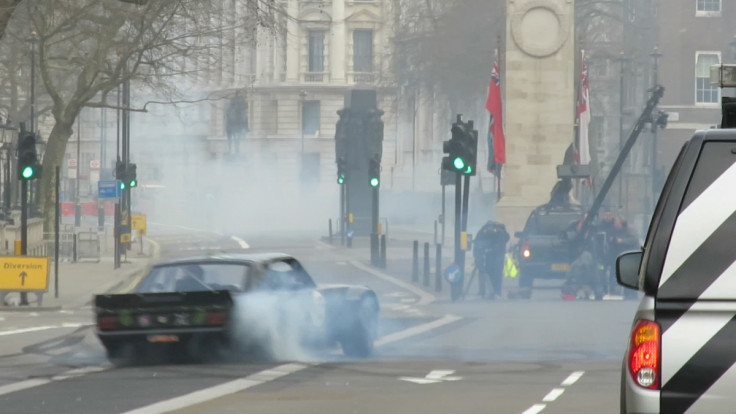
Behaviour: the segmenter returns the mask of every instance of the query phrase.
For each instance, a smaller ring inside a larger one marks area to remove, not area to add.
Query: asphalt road
[[[375,354],[367,360],[351,361],[332,351],[307,360],[200,365],[168,365],[116,368],[109,364],[90,326],[92,309],[86,308],[39,313],[4,312],[0,316],[0,413],[148,413],[161,412],[204,413],[252,412],[265,413],[389,413],[406,412],[429,413],[617,413],[621,358],[637,302],[631,301],[561,301],[552,281],[527,301],[502,300],[490,301],[471,296],[460,302],[450,302],[447,292],[436,293],[411,282],[407,273],[377,270],[358,263],[365,260],[366,249],[338,250],[310,237],[285,238],[274,236],[252,239],[239,235],[205,235],[178,237],[174,231],[162,236],[162,251],[235,249],[280,250],[299,257],[319,283],[355,283],[369,285],[378,292],[381,305],[381,334]]]

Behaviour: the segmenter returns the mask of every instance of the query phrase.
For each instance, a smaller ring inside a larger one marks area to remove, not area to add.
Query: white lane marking
[[[444,317],[430,322],[412,327],[380,338],[374,342],[374,346],[378,347],[394,342],[408,338],[412,336],[418,335],[454,322],[455,322],[463,318],[453,315],[445,315]]]
[[[249,244],[242,239],[236,236],[231,236],[231,239],[238,243],[241,248],[244,249],[248,249],[250,248]]]
[[[575,371],[566,378],[561,384],[563,386],[568,386],[572,385],[584,375],[584,371]]]
[[[420,298],[416,305],[426,305],[432,302],[436,299],[435,296],[418,287],[416,287],[408,283],[404,282],[389,275],[366,266],[359,262],[355,261],[351,261],[350,264],[381,279],[385,280],[413,293]]]
[[[2,386],[0,386],[0,395],[3,395],[35,387],[47,384],[52,381],[49,379],[31,379],[10,384]]]
[[[438,383],[445,381],[459,381],[463,379],[463,377],[457,376],[449,376],[457,372],[454,370],[433,370],[423,378],[415,377],[400,377],[397,379],[404,381],[410,382],[421,385],[431,384]]]
[[[310,366],[298,363],[281,365],[277,367],[265,370],[252,375],[208,388],[200,390],[178,397],[166,400],[133,410],[129,411],[123,414],[154,414],[168,412],[178,410],[238,392],[248,389],[299,371]]]
[[[29,316],[38,316],[40,315],[36,312],[31,312],[30,311]]]
[[[546,406],[545,404],[536,404],[531,407],[523,412],[522,414],[537,414],[541,412]]]
[[[96,366],[91,366],[87,367],[84,367],[70,370],[66,372],[56,376],[52,377],[52,381],[60,381],[81,376],[106,370],[106,367]]]
[[[555,401],[558,397],[564,393],[564,388],[556,388],[551,391],[544,397],[542,401],[545,402],[551,402]]]
[[[575,371],[569,375],[566,379],[562,381],[561,386],[565,387],[573,385],[576,382],[584,375],[584,371]],[[551,390],[548,394],[544,396],[542,402],[553,402],[563,394],[566,388],[559,388],[559,387]],[[546,404],[536,404],[531,407],[521,414],[536,414],[541,412],[546,408]]]
[[[0,395],[4,395],[44,385],[48,384],[54,381],[61,381],[70,378],[77,377],[96,372],[100,372],[106,370],[107,368],[99,366],[91,366],[87,367],[78,368],[66,371],[53,377],[44,379],[40,378],[26,380],[2,386],[0,386]]]
[[[0,336],[4,336],[34,332],[48,330],[52,329],[71,328],[76,328],[86,326],[92,326],[92,323],[63,323],[59,325],[54,325],[31,327],[5,331],[0,331]]]
[[[314,241],[318,244],[317,248],[323,250],[328,250],[335,249],[335,246],[331,245],[320,240],[316,240]]]

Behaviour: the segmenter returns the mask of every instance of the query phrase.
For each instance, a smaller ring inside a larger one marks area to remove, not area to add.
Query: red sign
[[[100,161],[98,160],[91,160],[90,163],[90,168],[93,169],[99,169],[100,167]]]
[[[73,168],[75,168],[77,165],[77,160],[75,159],[70,159],[72,158],[68,159],[68,167]]]

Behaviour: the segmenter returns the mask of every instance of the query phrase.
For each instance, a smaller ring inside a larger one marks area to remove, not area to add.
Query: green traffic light
[[[126,186],[125,182],[121,181],[120,182],[120,189],[123,190],[127,187]]]
[[[31,166],[25,166],[21,172],[22,178],[27,180],[33,178],[35,174],[35,169]]]
[[[344,174],[340,174],[337,179],[337,183],[340,184],[344,184],[345,180],[345,176]]]
[[[456,157],[453,161],[453,167],[457,170],[461,171],[465,169],[466,165],[466,164],[463,158],[461,157]]]
[[[380,182],[379,178],[377,177],[372,177],[370,180],[370,185],[375,188],[379,186]]]
[[[130,181],[129,186],[131,188],[137,187],[137,180],[134,179]]]
[[[464,174],[468,175],[472,174],[473,170],[472,166],[468,165],[464,172]]]

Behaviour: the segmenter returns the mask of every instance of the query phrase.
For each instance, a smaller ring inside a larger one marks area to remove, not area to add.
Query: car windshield
[[[136,291],[140,293],[173,292],[202,291],[228,290],[233,291],[241,291],[245,289],[246,283],[248,277],[250,266],[242,264],[202,263],[189,263],[154,267],[150,272],[141,282]]]

